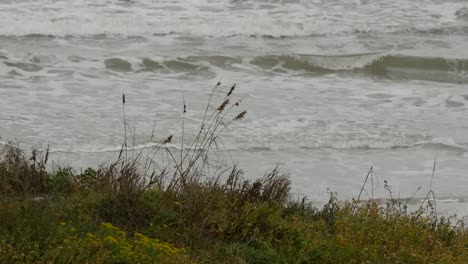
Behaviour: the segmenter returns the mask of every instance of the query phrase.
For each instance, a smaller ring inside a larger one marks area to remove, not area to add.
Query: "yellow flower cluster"
[[[80,263],[84,262],[99,263],[154,263],[166,257],[183,257],[184,251],[180,249],[169,243],[163,242],[158,239],[149,237],[140,233],[130,236],[124,231],[110,223],[102,223],[97,231],[90,233],[80,232],[80,228],[75,228],[72,224],[64,222],[58,222],[59,229],[61,230],[60,235],[54,242],[46,259],[50,258],[57,262],[67,262]],[[6,254],[8,259],[26,260],[25,256],[17,255],[15,250],[12,246],[0,239],[0,253]],[[0,257],[0,263],[2,263],[2,257]]]
[[[119,228],[114,226],[110,223],[103,223],[101,226],[103,229],[112,233],[114,233],[120,236],[125,236],[125,232],[120,229]]]
[[[135,243],[136,245],[144,247],[150,250],[153,250],[157,252],[160,252],[167,255],[176,255],[182,252],[182,250],[173,246],[172,244],[159,241],[158,239],[150,238],[139,233],[135,233]]]

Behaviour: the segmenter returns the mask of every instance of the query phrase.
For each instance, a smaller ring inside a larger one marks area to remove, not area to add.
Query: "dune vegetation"
[[[404,202],[393,199],[386,204],[379,204],[374,201],[338,201],[332,192],[328,203],[317,209],[306,198],[298,199],[291,194],[289,177],[276,168],[261,177],[246,177],[240,168],[232,166],[227,170],[210,169],[210,153],[219,151],[219,139],[224,130],[233,122],[240,122],[248,113],[238,109],[240,101],[233,98],[234,85],[224,93],[222,101],[211,110],[207,107],[200,129],[194,140],[177,152],[167,146],[174,140],[172,135],[164,138],[154,152],[163,152],[172,162],[163,167],[158,165],[157,155],[130,154],[127,144],[127,126],[124,118],[125,138],[122,150],[116,159],[98,167],[79,171],[69,168],[46,169],[49,156],[49,151],[26,151],[14,144],[3,145],[0,158],[0,263],[468,263],[468,229],[462,222],[437,216],[425,207],[415,212],[409,210]],[[208,104],[213,104],[213,93]],[[184,104],[183,115],[188,110]],[[220,89],[220,83],[214,89]]]

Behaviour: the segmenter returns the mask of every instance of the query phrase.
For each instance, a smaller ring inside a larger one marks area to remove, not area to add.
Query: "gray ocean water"
[[[375,197],[386,198],[383,181],[387,180],[395,195],[408,198],[421,186],[415,197],[416,202],[424,197],[429,187],[434,157],[437,163],[433,184],[440,211],[451,214],[468,215],[468,2],[464,0],[198,0],[155,1],[151,0],[2,0],[0,5],[0,136],[3,142],[20,141],[23,146],[43,148],[50,144],[53,160],[58,164],[68,164],[78,167],[93,166],[115,156],[123,141],[121,98],[124,89],[127,97],[126,114],[133,130],[135,146],[139,149],[149,148],[168,134],[180,135],[181,104],[184,97],[188,106],[187,125],[199,123],[213,85],[221,79],[224,87],[237,83],[236,93],[243,98],[243,107],[248,110],[248,118],[236,124],[225,135],[224,142],[234,161],[252,177],[261,175],[279,164],[282,170],[290,172],[294,192],[318,202],[328,200],[327,189],[338,192],[339,199],[356,197],[369,167],[374,166],[376,174]],[[155,121],[159,139],[150,140],[150,135]],[[185,136],[189,138],[197,131],[188,129]]]

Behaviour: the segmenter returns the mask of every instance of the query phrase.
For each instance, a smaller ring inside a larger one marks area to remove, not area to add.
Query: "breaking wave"
[[[312,72],[323,73],[342,71],[355,71],[382,76],[400,73],[405,73],[409,78],[413,75],[423,78],[421,75],[431,73],[437,75],[442,79],[442,75],[451,76],[459,76],[468,73],[468,59],[452,59],[433,57],[418,57],[412,56],[394,55],[383,53],[370,53],[366,54],[357,54],[347,55],[325,56],[321,55],[265,56],[256,57],[250,62],[264,69],[274,69],[299,70]]]
[[[320,149],[353,150],[375,150],[402,149],[419,147],[423,148],[449,150],[463,152],[468,150],[468,145],[459,144],[450,139],[444,139],[436,138],[431,140],[415,142],[391,142],[376,142],[369,140],[338,142],[333,142],[329,141],[323,142],[318,142],[313,145],[307,145],[297,146],[291,145],[255,145],[253,144],[233,146],[226,146],[225,151],[267,151],[290,150],[297,148],[302,149],[307,149],[316,150]],[[51,148],[51,153],[94,153],[117,152],[122,151],[122,145],[118,146],[112,146],[102,147],[90,146],[88,147],[84,146],[72,149],[68,148]],[[136,150],[136,151],[148,149],[168,148],[174,150],[180,150],[181,146],[177,144],[169,144],[163,145],[159,142],[146,142],[130,147],[126,150]],[[196,148],[192,148],[188,145],[184,145],[184,150],[196,150]]]
[[[304,73],[317,74],[346,73],[372,75],[385,78],[400,79],[428,80],[433,81],[464,83],[468,82],[468,59],[456,59],[437,57],[423,57],[387,54],[383,53],[374,53],[339,55],[294,54],[290,55],[267,55],[248,57],[215,55],[211,56],[192,56],[177,58],[121,58],[117,57],[101,59],[102,69],[116,72],[133,73],[149,72],[166,73],[187,73],[203,75],[209,74],[213,75],[217,67],[232,70],[244,70],[245,66],[262,71],[277,73]],[[47,66],[34,56],[21,60],[9,59],[5,53],[0,53],[0,62],[13,69],[28,72],[42,71]],[[95,58],[82,58],[78,60],[71,58],[64,58],[72,69],[84,61],[96,61]]]

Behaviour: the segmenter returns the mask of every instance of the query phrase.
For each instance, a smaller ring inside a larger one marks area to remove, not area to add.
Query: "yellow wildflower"
[[[112,236],[106,236],[104,239],[104,241],[109,242],[113,244],[118,244],[118,243],[117,239]]]

